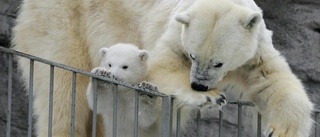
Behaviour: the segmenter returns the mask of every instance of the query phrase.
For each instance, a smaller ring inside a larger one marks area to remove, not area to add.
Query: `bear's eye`
[[[109,68],[110,67],[113,65],[109,64]]]
[[[221,68],[223,65],[223,63],[219,63],[213,66],[216,68]]]
[[[126,66],[121,67],[124,69],[127,69],[129,67],[125,65]]]
[[[190,53],[189,55],[192,60],[195,60],[195,56],[194,58]]]

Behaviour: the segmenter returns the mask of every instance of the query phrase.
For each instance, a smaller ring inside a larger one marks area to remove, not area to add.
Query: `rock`
[[[293,71],[303,82],[310,98],[318,106],[320,106],[320,50],[320,2],[319,0],[256,0],[257,4],[261,7],[264,12],[264,18],[268,28],[274,31],[273,39],[274,45],[287,59]],[[14,62],[13,88],[12,103],[12,126],[11,137],[27,136],[28,100],[18,73],[16,66],[16,62]],[[22,0],[0,0],[0,46],[9,47],[11,33],[11,29],[14,25],[14,19],[16,18],[18,7]],[[7,95],[7,90],[8,56],[0,51],[0,127],[0,137],[5,136],[6,123]],[[218,121],[219,114],[217,110],[210,110],[203,113],[200,120],[200,137],[214,137],[218,136]],[[223,132],[224,136],[236,136],[238,123],[237,105],[229,105],[223,109],[224,117]],[[252,111],[251,107],[243,107],[243,113],[242,136],[255,136],[255,125],[251,125],[251,119],[257,115],[250,113]],[[192,120],[189,125],[186,132],[181,135],[187,137],[192,137],[196,135],[196,121]],[[196,119],[196,112],[194,112],[193,119]]]
[[[18,8],[19,4],[20,6],[21,0],[9,0],[11,1],[5,0],[0,0],[0,45],[4,45],[8,46],[9,44],[11,33],[11,29],[14,25],[14,21],[17,15]]]

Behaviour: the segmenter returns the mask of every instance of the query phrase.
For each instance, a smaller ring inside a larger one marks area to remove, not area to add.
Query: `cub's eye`
[[[194,58],[190,53],[189,55],[192,60],[195,60],[195,56]]]
[[[129,67],[125,65],[125,66],[122,67],[122,69],[127,69]]]
[[[221,68],[223,65],[223,63],[219,63],[213,66],[216,68]]]
[[[110,67],[113,65],[109,64],[109,68]]]

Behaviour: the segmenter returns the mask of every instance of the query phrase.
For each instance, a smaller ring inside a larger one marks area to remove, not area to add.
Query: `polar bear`
[[[157,87],[151,83],[146,82],[148,52],[144,50],[139,50],[135,45],[123,43],[119,43],[109,48],[102,48],[100,51],[102,59],[99,67],[94,68],[91,72],[99,75],[108,77],[119,81],[136,85],[137,83],[141,88],[146,88],[150,90],[157,91]],[[138,121],[139,127],[138,133],[140,137],[156,137],[159,133],[159,123],[160,109],[155,105],[159,104],[157,97],[144,94],[140,94],[139,104]],[[134,126],[135,91],[126,87],[119,86],[118,90],[117,119],[117,136],[126,137],[131,137],[134,133]],[[105,137],[112,137],[113,133],[113,101],[114,96],[112,90],[112,84],[101,81],[99,80],[97,90],[98,94],[97,101],[97,113],[103,114],[105,129]],[[90,80],[87,91],[87,97],[90,109],[93,110],[93,104],[94,90],[92,84],[92,80]]]
[[[264,122],[264,132],[266,136],[279,137],[305,137],[309,136],[312,123],[311,114],[313,107],[299,79],[294,75],[285,59],[273,46],[271,38],[273,33],[267,29],[262,18],[262,12],[253,1],[245,0],[198,0],[190,6],[186,8],[177,8],[166,31],[162,36],[155,48],[151,53],[155,55],[151,57],[150,70],[148,74],[148,79],[158,85],[160,89],[168,94],[174,94],[183,98],[187,98],[185,94],[193,91],[180,86],[176,87],[169,85],[180,78],[186,80],[189,74],[188,82],[181,85],[187,85],[195,91],[207,92],[214,87],[223,90],[230,87],[243,93],[245,99],[253,102],[258,110],[262,115]],[[189,101],[195,99],[198,101],[202,98],[193,97],[188,99]],[[160,80],[171,76],[176,75],[166,81]],[[172,64],[167,67],[163,64]],[[169,93],[165,91],[174,91]]]
[[[138,44],[140,49],[146,49],[150,54],[147,80],[157,85],[160,91],[169,95],[175,95],[175,106],[185,105],[195,107],[205,104],[217,105],[221,106],[225,100],[219,91],[231,87],[236,91],[242,92],[247,99],[255,103],[257,108],[266,121],[264,130],[273,136],[308,136],[311,126],[311,118],[312,104],[308,98],[301,83],[291,71],[288,64],[278,51],[273,47],[271,38],[273,34],[266,27],[262,17],[262,12],[253,0],[162,0],[154,1],[132,0],[94,0],[90,1],[82,0],[44,0],[40,2],[35,0],[25,0],[21,8],[14,31],[13,41],[14,49],[84,70],[89,71],[100,64],[99,60],[100,56],[97,51],[103,47],[109,47],[120,42]],[[53,136],[67,137],[70,132],[70,121],[71,110],[64,107],[71,104],[71,78],[72,72],[55,69],[53,116]],[[47,136],[48,114],[48,106],[49,72],[49,67],[39,63],[35,63],[34,88],[34,113],[37,117],[36,130],[38,136]],[[81,137],[90,136],[91,114],[85,94],[89,81],[88,77],[78,75],[76,87],[77,91],[75,126],[75,136]],[[29,81],[29,67],[30,61],[25,59],[19,59],[19,65],[27,86]],[[102,136],[104,126],[98,126],[98,136]]]

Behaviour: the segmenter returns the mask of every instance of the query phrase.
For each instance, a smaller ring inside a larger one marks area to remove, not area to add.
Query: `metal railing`
[[[55,68],[60,68],[72,72],[72,94],[71,113],[72,111],[70,124],[71,124],[70,132],[70,136],[73,137],[74,135],[75,118],[76,82],[76,78],[78,74],[85,75],[89,77],[92,77],[94,90],[93,115],[92,137],[96,137],[97,105],[97,81],[100,80],[113,83],[114,106],[113,113],[113,137],[116,137],[117,125],[117,96],[118,85],[119,85],[134,89],[136,90],[135,96],[134,123],[134,137],[138,137],[138,124],[139,94],[142,92],[153,95],[153,96],[157,96],[162,98],[162,116],[161,125],[160,129],[161,137],[172,137],[172,126],[176,126],[175,137],[181,137],[181,128],[180,123],[181,107],[177,111],[177,120],[176,125],[172,125],[173,121],[172,114],[173,116],[173,105],[174,97],[161,93],[148,90],[135,86],[117,81],[106,77],[98,76],[89,72],[85,71],[48,60],[6,48],[0,47],[0,52],[3,52],[8,55],[8,84],[7,111],[6,137],[10,137],[11,127],[11,116],[12,96],[13,62],[13,56],[19,56],[30,60],[30,72],[28,90],[28,99],[29,103],[28,110],[28,132],[27,136],[32,137],[33,119],[32,120],[33,94],[34,66],[34,62],[40,62],[49,66],[50,66],[49,105],[49,113],[48,136],[51,137],[52,135],[52,114],[53,106],[54,78],[54,72]],[[250,102],[229,101],[228,104],[231,105],[238,105],[238,127],[237,136],[240,137],[242,136],[242,116],[243,106],[254,106],[254,104]],[[224,136],[222,132],[224,120],[223,117],[224,116],[223,111],[219,110],[219,137]],[[261,116],[262,115],[258,114],[257,125],[257,137],[262,137],[261,128]],[[314,129],[314,133],[315,137],[320,137],[320,125],[315,123]],[[316,123],[320,123],[320,111],[316,110],[314,113],[314,119]],[[198,129],[197,130],[196,136],[199,136],[200,111],[198,111],[196,120]]]

